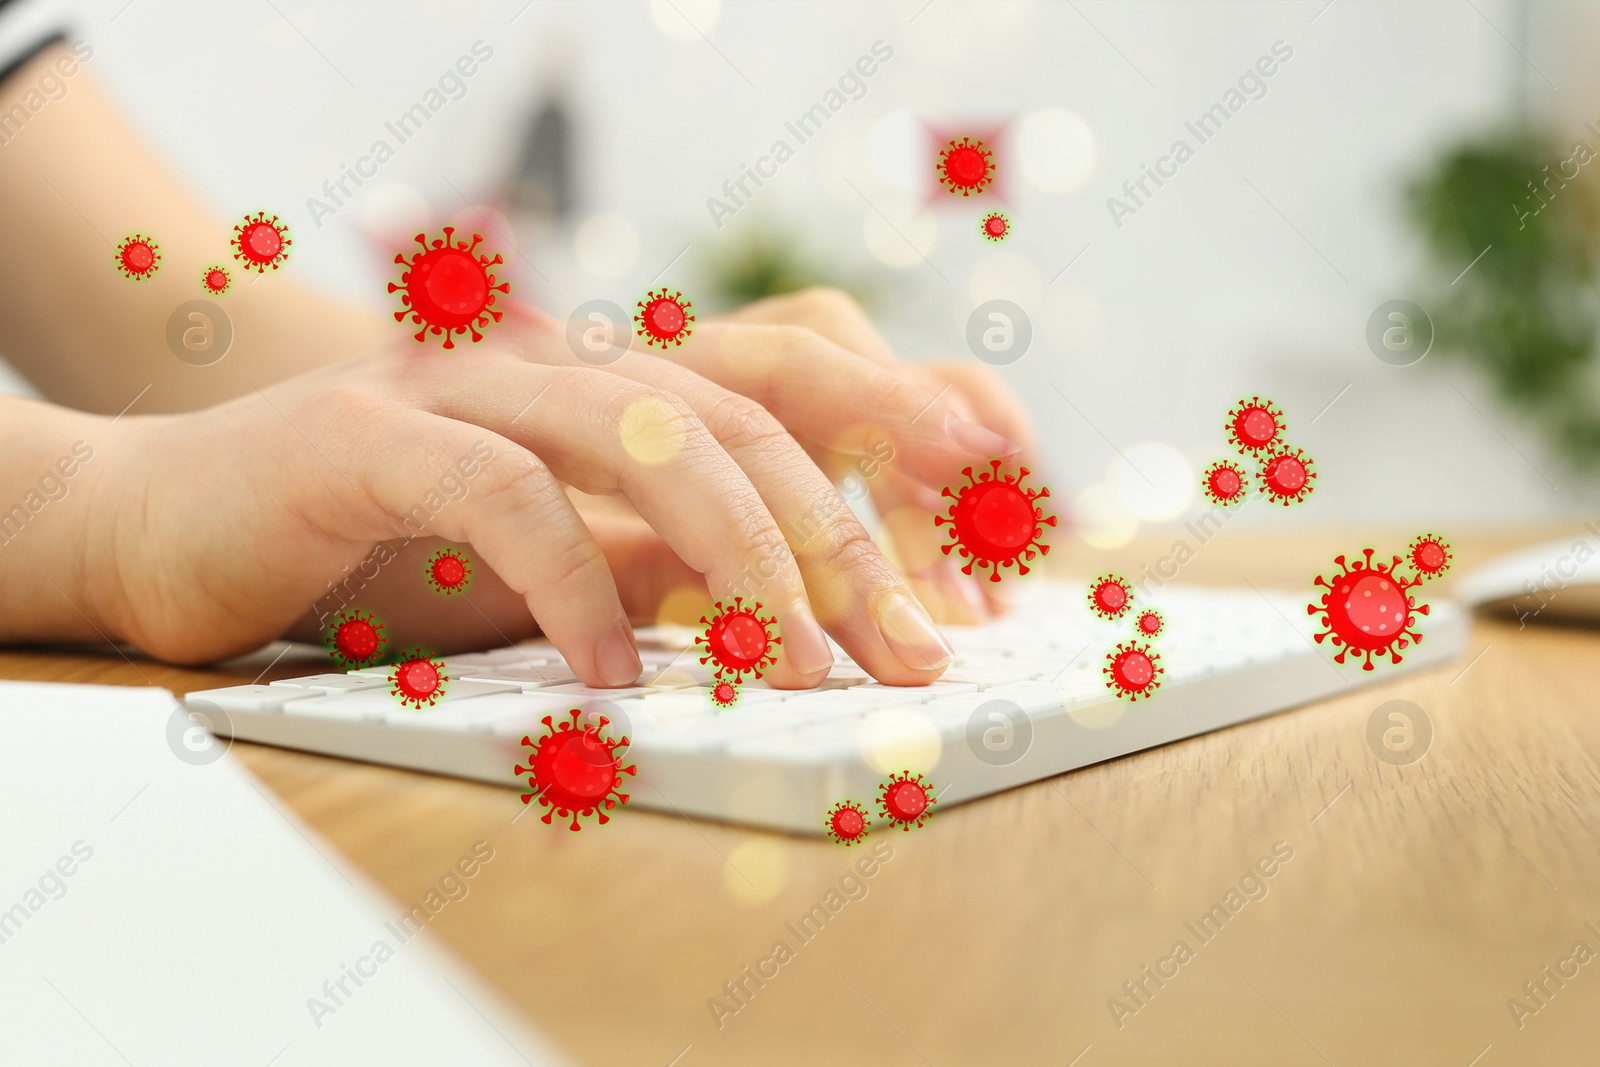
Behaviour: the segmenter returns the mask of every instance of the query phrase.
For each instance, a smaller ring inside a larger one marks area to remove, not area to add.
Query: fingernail
[[[879,603],[877,623],[880,634],[890,649],[904,664],[918,670],[936,670],[949,664],[954,658],[953,650],[921,605],[904,592],[896,591]]]
[[[624,686],[637,680],[642,672],[642,665],[629,624],[623,619],[599,642],[596,652],[596,665],[602,680],[609,686]]]
[[[826,672],[833,664],[833,656],[823,631],[805,602],[796,602],[783,615],[783,654],[796,673],[807,674]]]
[[[999,434],[979,425],[957,418],[952,418],[948,425],[948,434],[957,445],[970,452],[987,458],[1011,455],[1020,451],[1020,446]]]

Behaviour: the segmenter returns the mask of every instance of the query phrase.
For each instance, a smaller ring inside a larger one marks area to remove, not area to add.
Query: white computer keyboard
[[[922,689],[877,685],[835,645],[836,665],[823,688],[785,692],[748,680],[734,708],[721,710],[709,700],[710,672],[698,662],[691,629],[643,628],[638,635],[646,673],[637,687],[602,691],[579,685],[553,647],[544,641],[447,658],[447,693],[434,707],[405,708],[390,694],[387,666],[190,693],[226,713],[218,731],[245,740],[526,788],[512,768],[525,759],[522,737],[544,733],[544,716],[565,717],[573,707],[609,717],[632,742],[625,755],[638,774],[625,780],[629,806],[815,834],[824,834],[826,813],[839,800],[852,799],[872,810],[879,784],[891,772],[918,771],[934,782],[940,811],[958,802],[1268,714],[1459,656],[1466,646],[1467,616],[1448,602],[1433,602],[1431,616],[1419,620],[1425,639],[1405,651],[1403,664],[1335,665],[1332,645],[1313,643],[1307,595],[1172,587],[1142,601],[1163,611],[1166,629],[1153,643],[1165,672],[1159,692],[1135,703],[1113,696],[1102,673],[1108,651],[1133,637],[1129,620],[1103,622],[1087,609],[1083,583],[1035,582],[1012,614],[982,627],[944,627],[958,657],[940,681]]]

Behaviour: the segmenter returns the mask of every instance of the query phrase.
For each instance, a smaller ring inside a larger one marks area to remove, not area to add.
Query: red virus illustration
[[[221,265],[211,265],[202,272],[200,281],[203,290],[212,295],[220,295],[228,291],[231,286],[231,277],[228,271]]]
[[[1285,506],[1303,501],[1314,490],[1313,481],[1317,478],[1312,458],[1298,447],[1292,448],[1286,447],[1266,453],[1261,460],[1259,471],[1260,489],[1269,499]]]
[[[564,819],[571,817],[570,831],[580,831],[579,816],[595,815],[599,824],[610,822],[606,812],[628,803],[629,795],[621,792],[622,775],[636,775],[636,765],[624,766],[616,750],[630,745],[627,737],[614,738],[605,735],[610,719],[598,715],[598,725],[579,725],[581,711],[572,708],[570,721],[562,721],[558,728],[549,715],[542,719],[547,731],[536,742],[526,735],[520,743],[530,749],[527,768],[519,764],[513,770],[517,776],[527,775],[531,792],[521,795],[525,806],[537,795],[540,805],[549,809],[541,820],[549,826],[557,813]]]
[[[1246,488],[1247,484],[1244,470],[1234,462],[1226,460],[1219,460],[1211,464],[1203,474],[1203,493],[1216,504],[1226,507],[1243,501],[1247,494]]]
[[[234,259],[243,261],[246,270],[255,269],[259,275],[269,266],[275,271],[288,259],[288,249],[293,243],[288,234],[288,224],[274,215],[269,219],[263,211],[253,216],[247,215],[234,228]]]
[[[845,800],[837,803],[827,814],[824,824],[834,841],[848,847],[860,842],[867,836],[870,825],[865,809],[853,801]]]
[[[700,622],[708,627],[703,635],[696,638],[696,646],[705,646],[706,654],[699,659],[701,664],[715,662],[718,681],[743,682],[746,672],[760,679],[763,671],[776,663],[773,647],[782,643],[782,638],[771,635],[768,627],[776,621],[775,617],[761,618],[758,613],[763,605],[756,603],[747,608],[743,605],[742,597],[737,597],[731,609],[720,602],[715,603],[716,614],[709,620],[702,615]]]
[[[739,694],[737,684],[719,680],[710,690],[710,700],[719,707],[726,708],[733,706],[737,702]]]
[[[950,193],[965,196],[983,192],[992,182],[995,168],[993,153],[986,149],[983,142],[963,136],[960,141],[949,140],[941,151],[936,167],[940,185],[945,186]]]
[[[1011,223],[1007,216],[998,212],[994,212],[985,216],[980,223],[980,234],[992,243],[999,243],[1004,241],[1011,235]]]
[[[423,704],[434,705],[444,694],[448,676],[443,673],[443,664],[434,660],[429,654],[420,649],[415,649],[398,660],[389,674],[392,695],[398,698],[401,704],[420,709]]]
[[[383,633],[384,625],[370,613],[351,610],[340,613],[329,625],[326,635],[326,642],[334,659],[349,669],[367,666],[378,660],[388,640]]]
[[[941,546],[947,556],[956,548],[967,562],[961,570],[971,576],[974,566],[990,569],[990,581],[1001,581],[1001,568],[1015,565],[1020,576],[1030,573],[1024,560],[1033,560],[1037,554],[1048,554],[1050,549],[1038,539],[1043,536],[1043,526],[1056,526],[1056,516],[1046,516],[1033,501],[1050,496],[1048,488],[1024,489],[1021,484],[1031,471],[1021,466],[1018,476],[1000,476],[1001,460],[991,460],[992,471],[974,476],[971,466],[961,471],[970,483],[954,492],[947,486],[941,495],[952,499],[948,517],[934,516],[935,526],[949,524],[952,543]]]
[[[1229,413],[1225,429],[1231,442],[1236,445],[1241,454],[1258,451],[1274,444],[1287,427],[1282,412],[1270,401],[1254,396],[1246,400],[1241,400]]]
[[[908,769],[888,778],[879,788],[879,805],[883,816],[903,831],[922,826],[931,815],[930,809],[937,801],[920,773],[914,774]]]
[[[116,248],[114,258],[117,268],[125,277],[135,281],[149,280],[159,268],[161,258],[158,244],[140,234],[136,233],[125,238]]]
[[[466,556],[454,549],[439,549],[428,562],[425,572],[428,583],[439,593],[446,595],[453,595],[466,589],[470,582],[472,571]]]
[[[1136,702],[1140,697],[1150,697],[1161,684],[1160,676],[1164,673],[1159,654],[1152,651],[1149,645],[1128,642],[1119,645],[1107,655],[1107,663],[1103,670],[1107,678],[1106,686],[1117,696]]]
[[[1114,620],[1119,618],[1129,610],[1132,600],[1132,588],[1126,580],[1117,575],[1107,574],[1097,579],[1091,584],[1088,595],[1088,601],[1091,610],[1106,620]]]
[[[677,291],[670,293],[665,287],[658,292],[647,292],[644,298],[638,301],[634,320],[638,328],[636,332],[649,345],[658,345],[665,350],[669,344],[679,346],[692,335],[695,317],[691,312],[693,304]]]
[[[1418,536],[1411,544],[1408,550],[1408,558],[1422,581],[1430,581],[1448,571],[1453,557],[1448,543],[1435,534],[1424,534]]]
[[[1348,652],[1365,658],[1364,670],[1373,670],[1372,655],[1388,653],[1395,664],[1402,661],[1399,651],[1422,639],[1412,628],[1417,616],[1430,613],[1427,604],[1418,606],[1407,590],[1423,583],[1421,578],[1404,579],[1396,571],[1402,557],[1394,556],[1390,565],[1372,564],[1373,548],[1363,549],[1365,559],[1349,565],[1342,554],[1333,560],[1342,570],[1328,579],[1318,575],[1314,584],[1326,589],[1319,604],[1308,604],[1308,614],[1323,616],[1321,622],[1329,628],[1313,635],[1318,644],[1331,635],[1334,646],[1341,647],[1334,660],[1343,663]]]
[[[482,341],[481,329],[501,320],[504,313],[493,308],[497,293],[509,294],[509,282],[498,282],[491,268],[504,262],[498,253],[491,258],[476,250],[483,238],[474,232],[470,241],[456,241],[454,227],[445,226],[442,237],[429,243],[424,233],[414,236],[421,249],[408,260],[403,253],[396,253],[393,263],[409,268],[401,273],[400,284],[388,282],[388,293],[401,292],[402,309],[393,313],[397,322],[404,322],[407,316],[420,328],[413,338],[422,343],[428,334],[443,337],[443,349],[454,349],[454,336],[470,332],[472,342]]]
[[[1160,635],[1164,629],[1164,620],[1162,615],[1154,609],[1146,609],[1139,614],[1136,620],[1136,626],[1140,636],[1147,638],[1153,638]]]

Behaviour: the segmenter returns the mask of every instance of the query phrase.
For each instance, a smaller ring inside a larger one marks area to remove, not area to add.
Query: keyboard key
[[[975,692],[979,689],[976,684],[945,681],[941,679],[925,686],[907,687],[888,686],[881,683],[873,683],[851,686],[848,691],[855,692],[890,695],[895,698],[894,703],[907,705],[924,703],[931,700],[946,696]]]
[[[307,696],[306,692],[295,688],[258,684],[192,692],[183,697],[185,701],[203,701],[211,703],[225,711],[258,712],[278,713],[290,700],[303,699]]]
[[[353,691],[378,687],[381,683],[371,677],[331,673],[291,679],[285,679],[271,682],[270,686],[283,688],[316,690],[328,692]]]
[[[460,671],[459,677],[466,681],[508,684],[523,689],[538,689],[553,686],[575,683],[577,679],[563,666],[501,666],[491,667],[470,668]]]

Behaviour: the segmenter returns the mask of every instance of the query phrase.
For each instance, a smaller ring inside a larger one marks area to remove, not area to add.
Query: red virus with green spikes
[[[985,147],[984,142],[963,136],[960,141],[949,140],[941,150],[935,166],[939,182],[950,193],[965,196],[981,193],[994,181],[995,165],[992,152]]]
[[[136,233],[125,238],[115,249],[114,260],[118,270],[128,279],[136,281],[148,281],[159,269],[161,258],[158,245],[151,239]]]
[[[464,591],[470,583],[472,571],[467,557],[458,550],[442,548],[436,551],[425,568],[425,575],[428,582],[436,592],[448,596]]]
[[[1286,507],[1303,501],[1313,492],[1316,475],[1312,458],[1302,448],[1285,446],[1264,453],[1260,458],[1258,474],[1260,491],[1269,499]]]
[[[201,288],[210,295],[221,295],[227,292],[231,286],[231,275],[222,265],[213,265],[208,267],[202,272],[200,280]]]
[[[420,247],[408,260],[402,252],[395,255],[394,264],[406,267],[399,284],[388,282],[388,293],[401,293],[402,309],[393,313],[397,322],[404,322],[409,314],[412,325],[420,327],[413,339],[423,343],[429,334],[443,338],[443,349],[453,349],[455,337],[470,333],[472,343],[483,340],[481,330],[502,319],[504,313],[494,308],[497,294],[509,294],[509,282],[499,282],[491,269],[504,262],[497,252],[492,258],[477,250],[483,236],[473,233],[470,240],[456,240],[454,227],[445,226],[442,237],[429,242],[426,235],[419,232],[414,239]]]
[[[288,234],[288,224],[274,215],[269,218],[261,211],[252,216],[247,214],[235,227],[232,242],[235,259],[242,262],[246,270],[254,269],[260,275],[270,266],[275,272],[287,260],[289,247],[294,243]]]
[[[1347,563],[1344,554],[1333,559],[1340,571],[1328,577],[1318,576],[1313,584],[1326,590],[1318,603],[1308,604],[1308,615],[1321,615],[1320,624],[1328,627],[1313,635],[1318,644],[1328,637],[1339,650],[1334,659],[1343,664],[1348,653],[1365,658],[1363,670],[1373,670],[1372,656],[1388,654],[1395,665],[1403,661],[1400,652],[1422,638],[1415,630],[1418,615],[1430,614],[1428,604],[1419,605],[1408,591],[1425,581],[1420,577],[1406,578],[1397,572],[1403,558],[1394,555],[1390,564],[1372,563],[1374,550],[1366,547],[1363,560]]]
[[[1088,593],[1088,602],[1091,611],[1109,621],[1119,619],[1132,607],[1132,587],[1126,579],[1114,574],[1105,574],[1091,583]]]
[[[339,613],[329,625],[324,638],[333,657],[348,670],[371,665],[380,659],[387,640],[384,634],[384,625],[370,613],[352,609]]]
[[[1241,502],[1247,498],[1247,483],[1245,471],[1237,464],[1228,460],[1220,460],[1211,464],[1204,473],[1202,481],[1203,493],[1214,503],[1227,508]]]
[[[536,741],[526,735],[520,743],[531,751],[525,755],[527,766],[516,765],[513,772],[520,777],[525,774],[531,791],[520,796],[525,806],[537,797],[541,806],[548,809],[541,821],[550,826],[554,816],[572,819],[568,828],[574,832],[583,829],[578,817],[594,815],[601,826],[610,821],[606,813],[628,803],[629,795],[621,791],[624,775],[636,776],[636,765],[624,766],[617,749],[627,749],[629,738],[608,736],[609,718],[597,715],[598,724],[580,725],[581,711],[575,708],[570,711],[570,720],[556,725],[550,715],[542,719],[547,732]]]
[[[878,795],[880,811],[890,824],[904,831],[923,826],[931,814],[931,807],[938,802],[930,787],[931,783],[925,782],[922,774],[905,770],[886,779],[880,786]]]
[[[825,817],[824,825],[829,835],[834,841],[847,847],[863,841],[867,836],[871,825],[865,809],[854,801],[844,800],[835,804]]]
[[[1422,534],[1412,541],[1406,556],[1422,581],[1429,581],[1442,575],[1448,571],[1453,557],[1449,543],[1435,534]]]
[[[986,239],[993,243],[1004,242],[1011,234],[1011,222],[1007,216],[998,212],[992,212],[984,217],[980,222],[980,234]]]
[[[1158,636],[1164,631],[1164,619],[1160,612],[1154,609],[1145,609],[1136,617],[1135,626],[1139,635],[1144,638],[1153,638]]]
[[[1118,697],[1134,702],[1143,697],[1150,697],[1160,686],[1164,669],[1160,665],[1160,656],[1147,644],[1141,645],[1135,641],[1118,644],[1107,656],[1107,661],[1103,671],[1107,678],[1106,685]]]
[[[770,626],[776,622],[775,617],[762,618],[759,614],[763,605],[756,603],[749,607],[743,606],[742,597],[736,597],[734,605],[729,608],[719,601],[715,605],[715,614],[709,619],[702,615],[700,622],[707,627],[705,633],[696,638],[696,645],[704,648],[706,654],[700,658],[701,665],[715,663],[715,674],[719,681],[743,682],[746,673],[760,679],[763,671],[776,663],[775,646],[782,644],[782,638],[771,635]]]
[[[739,691],[737,685],[726,681],[719,681],[710,688],[710,698],[715,705],[722,708],[732,707],[738,701]]]
[[[435,660],[430,654],[419,648],[401,657],[391,669],[388,679],[391,686],[391,693],[402,705],[419,709],[425,704],[432,707],[444,694],[449,677],[444,673],[443,663]]]
[[[992,471],[975,476],[970,466],[961,471],[969,483],[955,491],[945,486],[942,495],[952,500],[948,517],[934,516],[935,526],[949,525],[952,543],[940,546],[946,556],[956,549],[967,562],[961,570],[971,576],[974,566],[990,570],[990,581],[1001,581],[1001,568],[1015,566],[1019,576],[1030,573],[1026,563],[1051,550],[1040,541],[1046,526],[1056,526],[1056,516],[1046,516],[1034,501],[1050,496],[1048,488],[1032,489],[1021,486],[1030,472],[1026,467],[1019,468],[1019,474],[1000,477],[1001,460],[991,460]]]
[[[692,335],[695,317],[691,312],[694,305],[680,292],[664,289],[648,292],[637,303],[634,319],[637,335],[645,340],[646,344],[666,349],[669,345],[680,346]]]
[[[1256,452],[1268,448],[1277,442],[1286,429],[1283,413],[1270,401],[1254,396],[1240,400],[1228,414],[1225,429],[1229,438],[1241,454]]]

